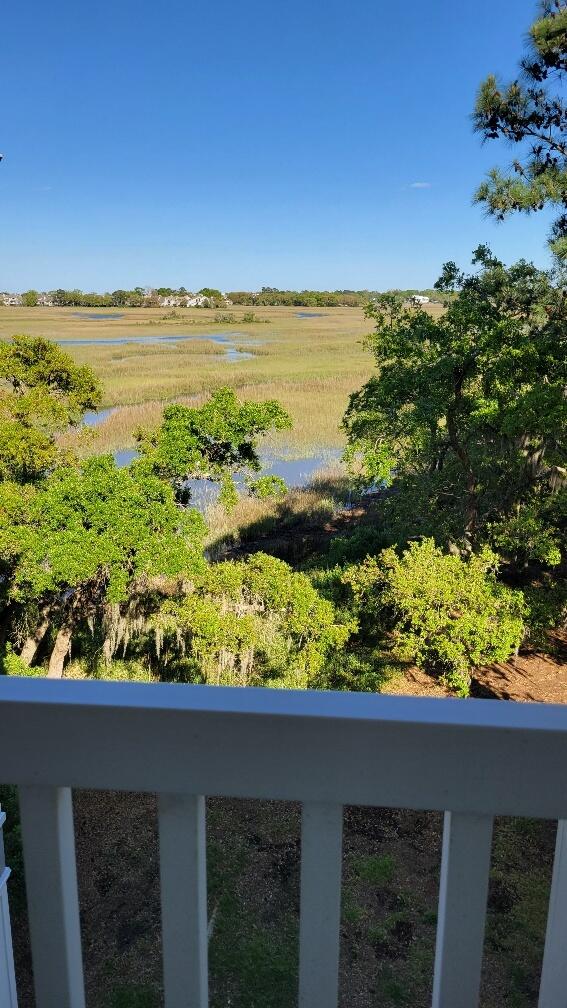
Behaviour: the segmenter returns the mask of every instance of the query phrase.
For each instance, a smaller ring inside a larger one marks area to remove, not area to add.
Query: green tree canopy
[[[36,479],[53,466],[59,454],[55,435],[70,426],[78,424],[86,409],[98,407],[101,399],[101,387],[90,368],[76,365],[70,356],[55,344],[43,338],[17,335],[9,342],[0,342],[0,479],[12,479],[23,482]]]
[[[349,441],[348,456],[359,461],[368,482],[396,480],[397,492],[390,500],[394,509],[406,508],[406,534],[434,534],[443,541],[455,537],[470,544],[486,533],[487,524],[516,516],[528,506],[533,516],[561,488],[567,475],[567,358],[566,351],[567,299],[548,274],[523,261],[508,269],[481,246],[473,257],[480,271],[466,277],[452,263],[446,264],[438,287],[460,292],[444,314],[436,319],[419,308],[405,308],[394,295],[382,295],[367,309],[377,326],[367,341],[377,363],[377,373],[351,398],[344,422]]]
[[[290,417],[275,400],[260,403],[240,402],[232,388],[221,388],[213,393],[208,402],[199,407],[189,407],[179,404],[168,406],[164,411],[162,424],[153,432],[139,432],[138,441],[142,458],[140,465],[166,479],[175,481],[178,488],[188,479],[202,479],[219,480],[232,472],[247,469],[259,471],[260,464],[257,452],[257,439],[269,431],[291,427]]]
[[[33,307],[37,306],[38,302],[38,292],[32,289],[27,291],[22,294],[22,304],[27,307]]]
[[[517,147],[518,152],[510,172],[503,173],[495,167],[477,191],[476,200],[484,204],[490,213],[501,219],[513,211],[533,212],[541,209],[547,204],[561,208],[552,232],[551,243],[556,254],[563,258],[567,257],[567,112],[563,91],[563,75],[567,67],[567,5],[564,0],[544,0],[540,5],[540,16],[530,28],[528,53],[521,63],[521,75],[510,83],[503,84],[492,74],[480,85],[473,117],[474,127],[486,140],[503,139]]]
[[[214,302],[222,302],[224,299],[222,292],[218,289],[207,287],[200,289],[198,294]]]
[[[204,522],[197,511],[178,507],[169,484],[134,467],[118,468],[111,455],[89,459],[80,467],[60,467],[36,487],[22,487],[10,482],[0,483],[0,559],[3,564],[8,600],[19,607],[25,624],[27,612],[33,621],[41,611],[46,623],[58,628],[49,670],[59,675],[77,624],[102,613],[106,605],[126,600],[132,591],[143,591],[154,579],[190,577],[203,569]]]

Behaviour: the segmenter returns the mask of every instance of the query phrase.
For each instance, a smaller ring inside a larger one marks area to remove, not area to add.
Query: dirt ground
[[[499,663],[476,670],[471,686],[471,695],[476,698],[501,699],[525,702],[567,703],[567,633],[556,634],[551,643],[553,655],[533,649],[525,649],[518,656],[505,663]],[[411,668],[406,671],[403,678],[385,687],[385,691],[408,695],[448,697],[451,693],[419,668]]]

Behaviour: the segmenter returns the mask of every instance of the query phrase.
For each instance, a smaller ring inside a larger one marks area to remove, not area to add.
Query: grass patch
[[[269,932],[256,920],[249,915],[239,913],[236,902],[227,897],[222,902],[219,913],[220,921],[210,949],[211,971],[214,977],[214,985],[211,1008],[224,1008],[228,1004],[236,1008],[287,1008],[294,1003],[297,980],[297,953],[296,949],[297,933],[294,920],[283,920],[277,932]]]
[[[507,1005],[511,1008],[530,1008],[537,1000],[548,906],[551,875],[551,859],[556,824],[527,819],[505,818],[496,821],[489,891],[486,942],[486,957],[489,965],[497,967],[500,987],[508,991]]]
[[[109,1008],[159,1008],[160,1000],[156,991],[152,986],[134,984],[115,988],[111,995],[110,999]]]
[[[258,891],[249,891],[247,880],[256,876],[254,844],[247,844],[242,837],[228,836],[218,829],[219,822],[213,810],[209,815],[209,824],[218,839],[208,844],[209,906],[215,920],[209,950],[211,985],[211,1008],[289,1008],[296,1000],[298,961],[298,922],[287,900],[282,900],[267,913]],[[288,849],[287,830],[282,831],[280,826],[279,833],[283,840],[278,840],[278,827],[270,832],[268,847],[276,852]],[[270,817],[270,805],[260,810],[260,818]],[[264,837],[261,821],[257,829]]]
[[[370,856],[358,859],[354,862],[353,867],[356,874],[360,879],[374,886],[381,886],[388,885],[393,879],[396,869],[396,863],[393,857],[389,855],[381,856]]]

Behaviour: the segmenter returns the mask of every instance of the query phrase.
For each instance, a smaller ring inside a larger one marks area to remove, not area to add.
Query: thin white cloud
[[[431,183],[426,181],[415,181],[410,184],[409,188],[414,189],[426,189],[431,188]]]

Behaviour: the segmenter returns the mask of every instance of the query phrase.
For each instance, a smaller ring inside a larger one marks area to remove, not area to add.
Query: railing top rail
[[[119,682],[99,680],[59,680],[10,676],[0,677],[0,712],[9,713],[9,705],[55,705],[59,707],[171,712],[247,715],[371,722],[375,724],[411,724],[489,729],[567,732],[567,704],[520,703],[502,700],[413,697],[363,693],[208,686],[201,685]]]
[[[503,701],[448,700],[351,694],[150,684],[32,680],[0,678],[0,780],[9,784],[217,795],[445,810],[463,812],[567,818],[567,706],[516,704]]]

